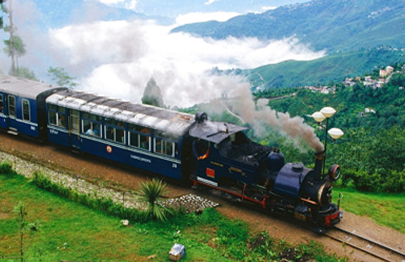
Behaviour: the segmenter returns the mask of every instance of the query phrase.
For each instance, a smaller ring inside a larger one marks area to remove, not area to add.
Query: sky
[[[214,19],[224,21],[236,15],[252,11],[251,7],[256,7],[255,13],[278,5],[295,3],[299,1],[273,1],[197,0],[187,1],[187,7],[176,9],[178,4],[185,5],[184,1],[173,1],[165,8],[165,0],[96,0],[106,4],[123,7],[150,15],[164,15],[170,13],[176,20],[175,24],[167,26],[159,25],[152,20],[144,21],[118,21],[110,22],[92,21],[69,25],[62,28],[49,28],[45,32],[35,27],[35,21],[41,20],[41,15],[36,8],[34,0],[12,0],[15,7],[14,19],[18,27],[18,33],[26,44],[27,54],[18,59],[19,65],[31,68],[40,79],[48,82],[46,71],[50,66],[64,68],[70,76],[75,77],[80,89],[104,95],[117,97],[135,102],[140,102],[147,82],[153,77],[162,91],[163,99],[167,106],[188,107],[198,103],[208,102],[225,94],[232,97],[239,88],[250,88],[247,80],[237,76],[222,76],[209,74],[214,67],[222,70],[237,68],[248,69],[292,59],[299,60],[310,60],[325,56],[323,52],[312,51],[310,46],[304,45],[292,36],[288,38],[269,41],[261,41],[255,38],[238,39],[231,37],[224,40],[215,40],[208,38],[199,38],[183,33],[169,33],[172,28],[185,23]],[[4,72],[8,72],[9,64],[8,58],[1,51],[0,56],[0,69]]]
[[[153,15],[175,17],[189,13],[216,13],[214,12],[223,13],[229,12],[233,13],[262,12],[269,9],[273,9],[279,6],[284,5],[306,2],[310,0],[186,0],[188,1],[180,0],[163,1],[161,0],[89,0],[92,1],[98,1],[111,6],[115,6],[128,9],[149,15]],[[218,18],[221,19],[219,14]]]

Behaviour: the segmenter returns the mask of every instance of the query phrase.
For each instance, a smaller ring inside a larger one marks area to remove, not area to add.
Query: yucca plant
[[[161,221],[165,221],[167,217],[166,218],[166,213],[170,213],[169,209],[163,206],[156,203],[163,198],[166,193],[167,184],[162,181],[162,180],[154,178],[151,182],[150,180],[141,183],[140,187],[137,194],[140,200],[148,203],[147,213],[155,219],[157,219]]]

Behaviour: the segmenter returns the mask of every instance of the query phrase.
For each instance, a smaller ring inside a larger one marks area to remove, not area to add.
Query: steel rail
[[[397,250],[380,243],[348,231],[344,229],[338,227],[334,227],[336,230],[352,236],[364,241],[368,242],[376,246],[396,254],[403,257],[403,260],[405,260],[405,254]],[[337,237],[333,236],[328,233],[323,234],[328,237],[337,241],[342,242],[346,245],[350,246],[354,248],[362,251],[374,257],[383,260],[381,261],[393,262],[397,262],[393,260],[392,260],[370,251],[370,250],[360,247],[354,244],[347,242],[351,239],[347,240],[343,240]]]

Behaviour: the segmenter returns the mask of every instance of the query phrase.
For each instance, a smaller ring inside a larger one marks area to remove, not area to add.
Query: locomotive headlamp
[[[329,168],[328,173],[329,179],[333,181],[337,181],[340,178],[341,174],[340,166],[336,164],[333,165]]]

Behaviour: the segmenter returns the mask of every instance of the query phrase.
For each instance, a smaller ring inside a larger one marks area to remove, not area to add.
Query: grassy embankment
[[[379,224],[396,230],[405,235],[405,221],[403,217],[405,213],[405,193],[398,194],[386,193],[372,193],[360,192],[350,187],[344,188],[338,188],[334,187],[334,200],[338,199],[338,193],[342,192],[344,196],[341,202],[342,209],[355,214],[368,217],[370,218]]]
[[[325,255],[323,247],[313,242],[308,245],[293,247],[284,241],[272,239],[265,231],[252,235],[247,225],[239,220],[231,221],[226,219],[214,209],[206,209],[202,215],[177,213],[164,223],[156,221],[142,222],[131,221],[128,227],[122,226],[120,222],[121,218],[108,215],[100,211],[90,209],[80,204],[40,189],[27,179],[12,172],[0,173],[0,261],[19,261],[20,234],[19,227],[16,221],[17,215],[12,209],[22,200],[28,211],[28,222],[39,221],[42,226],[39,232],[26,232],[24,240],[25,261],[169,261],[168,252],[174,243],[180,243],[186,246],[187,256],[181,261],[279,261],[282,250],[290,255],[289,259],[296,259],[302,257],[315,259],[317,261],[339,261],[335,258]],[[149,255],[155,258],[148,259]]]

